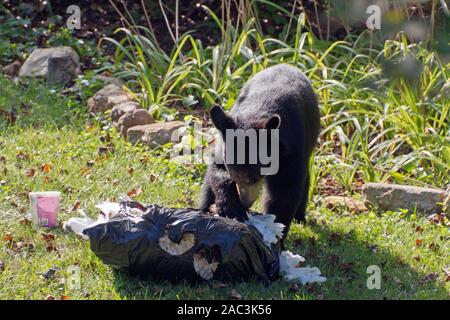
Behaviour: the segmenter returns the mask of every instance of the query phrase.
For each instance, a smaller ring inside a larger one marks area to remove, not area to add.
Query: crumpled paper
[[[289,251],[282,251],[279,258],[280,269],[280,273],[286,281],[299,281],[302,285],[307,283],[320,282],[325,282],[327,278],[322,276],[320,270],[316,267],[299,267],[299,263],[305,262],[305,258],[299,255],[293,253]]]
[[[272,214],[248,214],[248,220],[246,223],[256,228],[262,235],[265,243],[269,246],[278,242],[282,237],[285,226],[281,223],[275,222],[276,216]]]

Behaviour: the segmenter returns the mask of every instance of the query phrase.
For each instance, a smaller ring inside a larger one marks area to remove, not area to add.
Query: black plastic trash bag
[[[178,281],[183,280],[194,282],[210,280],[229,281],[246,281],[254,279],[268,283],[276,279],[279,273],[279,244],[266,245],[259,231],[252,226],[226,218],[206,214],[194,209],[174,209],[153,205],[145,207],[135,202],[121,202],[121,214],[104,223],[97,224],[84,230],[83,233],[89,237],[91,250],[105,263],[117,269],[135,276],[152,278],[156,280]],[[141,216],[133,216],[129,212],[136,209],[144,211]]]

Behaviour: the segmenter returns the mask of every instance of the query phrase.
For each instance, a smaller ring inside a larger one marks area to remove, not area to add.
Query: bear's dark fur
[[[213,159],[209,165],[204,182],[200,206],[202,211],[208,211],[213,203],[219,215],[242,220],[246,219],[246,211],[256,198],[259,182],[264,182],[263,204],[265,213],[275,214],[278,221],[286,225],[285,236],[294,217],[301,221],[305,219],[305,210],[308,198],[309,180],[309,160],[319,134],[320,126],[320,116],[316,96],[306,76],[295,67],[284,64],[280,64],[261,71],[248,81],[242,89],[236,102],[228,116],[218,105],[212,108],[210,114],[212,122],[221,133],[222,140],[218,141],[224,149],[223,158],[227,151],[224,145],[226,129],[279,129],[279,170],[275,175],[260,176],[261,164],[219,164]]]

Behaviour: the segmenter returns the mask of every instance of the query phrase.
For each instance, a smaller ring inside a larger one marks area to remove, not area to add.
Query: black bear
[[[247,219],[246,212],[257,198],[260,187],[264,183],[263,205],[264,212],[276,215],[276,221],[286,225],[285,236],[293,219],[303,221],[308,198],[309,180],[309,160],[318,138],[320,127],[320,115],[316,97],[310,83],[304,74],[295,67],[282,63],[259,72],[246,83],[228,115],[217,105],[210,110],[210,117],[215,127],[219,130],[221,139],[216,140],[216,155],[209,164],[202,190],[200,210],[209,211],[211,205],[215,203],[217,214],[242,221]],[[261,171],[268,162],[263,163],[261,148],[272,151],[271,158],[278,161],[274,173],[262,176]],[[244,134],[244,142],[240,147],[232,133],[240,130]],[[257,161],[252,161],[251,149],[256,149]],[[266,138],[262,140],[260,133],[266,133]],[[275,144],[279,147],[273,152],[272,148]],[[246,134],[255,131],[256,135]]]

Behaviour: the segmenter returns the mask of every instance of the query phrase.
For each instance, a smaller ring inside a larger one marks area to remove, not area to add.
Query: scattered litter
[[[321,282],[325,282],[326,278],[322,276],[320,270],[316,267],[300,267],[299,264],[305,262],[305,258],[299,255],[293,253],[289,251],[282,251],[280,255],[279,261],[280,267],[280,273],[286,281],[299,281],[302,285],[308,283]]]
[[[174,281],[187,280],[192,282],[207,281],[217,282],[257,280],[267,283],[277,279],[280,274],[286,281],[297,281],[302,284],[327,281],[318,268],[300,267],[298,263],[305,262],[304,258],[289,251],[280,251],[279,240],[282,236],[284,225],[275,222],[275,215],[250,214],[247,223],[242,223],[231,219],[209,215],[194,209],[175,209],[152,205],[146,206],[134,201],[124,201],[118,203],[104,202],[96,206],[101,212],[97,220],[91,219],[81,210],[81,217],[70,219],[64,224],[64,228],[90,240],[91,250],[105,263],[117,269],[139,277],[152,277],[153,279]]]
[[[277,243],[282,237],[285,226],[281,223],[276,223],[275,220],[276,216],[271,214],[249,214],[247,223],[251,225],[257,229],[263,237],[265,243],[269,245]]]
[[[108,222],[108,219],[103,216],[104,215],[99,215],[98,219],[95,220],[87,216],[85,212],[81,209],[79,209],[80,217],[74,217],[63,223],[63,230],[67,231],[71,231],[87,240],[90,238],[86,235],[82,233],[86,228],[94,226],[94,225]]]

